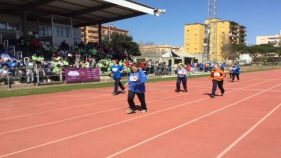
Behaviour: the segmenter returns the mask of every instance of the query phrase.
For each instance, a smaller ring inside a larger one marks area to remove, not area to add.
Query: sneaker
[[[187,92],[189,90],[184,90],[184,92]]]
[[[214,96],[213,94],[209,97],[214,98],[215,98],[215,94]]]
[[[127,114],[130,114],[135,113],[135,110],[129,109],[127,112]]]
[[[223,94],[225,93],[221,93],[221,96],[225,95]]]
[[[230,82],[235,82],[233,80]]]
[[[143,110],[140,112],[145,113],[148,111],[143,109]]]
[[[179,90],[175,90],[176,94],[177,93],[181,92]]]
[[[125,92],[125,87],[122,91],[123,95]]]

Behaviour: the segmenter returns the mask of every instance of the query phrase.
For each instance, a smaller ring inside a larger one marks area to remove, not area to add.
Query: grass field
[[[78,90],[94,88],[98,88],[109,87],[113,86],[113,82],[108,82],[104,83],[100,82],[102,83],[89,83],[85,84],[65,85],[61,85],[50,87],[41,87],[32,89],[12,90],[2,91],[0,94],[0,98],[12,97],[21,96],[32,95],[39,94],[52,93],[69,91],[74,90]],[[264,67],[257,66],[255,67],[250,66],[252,67],[243,66],[242,69],[243,70],[242,73],[246,73],[260,71],[271,70],[281,68],[276,66]],[[165,78],[156,78],[148,79],[148,82],[158,82],[163,81],[176,80],[176,77],[169,77]],[[204,77],[210,76],[207,74],[203,74],[205,75],[194,75],[188,76],[188,79]]]

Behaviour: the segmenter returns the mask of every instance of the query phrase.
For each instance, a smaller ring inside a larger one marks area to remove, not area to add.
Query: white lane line
[[[219,112],[232,106],[254,97],[271,89],[277,87],[281,85],[281,84],[279,84],[277,85],[272,87],[268,89],[262,91],[250,96],[236,102],[228,105],[224,107],[209,113],[197,118],[180,125],[176,127],[166,131],[160,134],[156,135],[155,136],[145,140],[141,142],[131,146],[127,148],[117,152],[107,157],[107,158],[111,158],[121,154],[125,152],[130,150],[139,146],[155,139],[162,136],[172,132],[187,125],[202,119],[211,115]]]
[[[52,110],[41,112],[28,114],[17,116],[5,118],[0,119],[0,121],[5,120],[18,118],[30,116],[41,114],[49,113],[54,112],[66,110],[70,109],[83,107],[88,106],[94,105],[96,104],[105,103],[113,101],[123,100],[125,98],[118,98],[120,99],[110,100],[104,101],[96,103],[85,104],[83,105],[75,106],[64,108]],[[171,92],[169,91],[160,91],[162,92],[153,93],[149,94],[152,95],[157,94],[165,92]],[[267,82],[269,81],[263,81],[265,82],[260,82],[262,83]],[[241,88],[239,89],[235,89],[238,90],[243,89]],[[178,96],[180,95],[176,95],[174,96]],[[255,80],[257,79],[252,79]],[[251,81],[253,80],[248,80]],[[203,86],[202,88],[204,89]],[[258,84],[260,84],[259,82]],[[256,83],[255,85],[257,85]],[[180,96],[182,96],[181,94]]]
[[[77,94],[73,94],[73,93],[69,95],[68,94],[62,95],[57,96],[59,97],[53,96],[61,93],[70,93],[74,91],[67,91],[65,92],[57,92],[57,94],[55,93],[47,93],[48,96],[47,97],[59,98],[64,97],[64,96],[67,97],[75,96]],[[16,98],[21,99],[25,99],[23,100],[16,101],[12,100],[14,101],[5,102],[5,104],[19,102],[28,101],[31,99],[26,97],[34,96],[36,95],[30,95],[28,96],[20,96],[16,97]],[[112,87],[101,87],[101,88],[85,89],[75,90],[75,92],[82,91],[86,91],[95,92],[95,90],[103,89],[102,90],[105,88],[109,88],[108,89]],[[251,72],[251,74],[256,74],[256,73],[261,74],[258,72]],[[46,97],[41,97],[43,98],[36,98],[39,99],[45,99]],[[12,99],[10,98],[14,99],[15,97],[11,97],[6,99]],[[244,76],[246,76],[251,75],[249,74],[244,74]],[[255,76],[258,77],[262,77],[262,75],[258,75],[260,76]],[[200,79],[198,78],[190,78],[192,79]],[[153,83],[148,83],[148,85],[154,83],[152,82]],[[271,73],[273,73],[272,71]],[[193,81],[195,80],[191,80]],[[163,82],[165,82],[164,80]],[[40,95],[39,93],[38,95]],[[276,77],[276,74],[275,75]],[[203,76],[202,77],[203,79]],[[52,96],[49,96],[50,95]]]
[[[49,102],[47,103],[34,105],[30,106],[18,107],[12,108],[0,109],[0,113],[2,111],[6,111],[15,110],[27,108],[33,107],[37,107],[51,104],[56,104],[64,102],[68,102],[69,100],[67,101],[63,101],[53,102]],[[77,100],[86,99],[93,98],[97,98],[101,96],[97,96],[89,97],[88,96],[86,97],[77,99],[73,99],[72,101]],[[256,80],[260,80],[261,78],[258,77],[258,79],[245,80],[245,82]],[[153,85],[162,86],[164,85],[163,84],[162,85],[160,84],[154,84],[150,83],[147,85]],[[103,96],[111,96],[108,94],[104,95],[100,95]],[[194,84],[192,83],[194,82],[190,83],[190,84]],[[268,77],[267,75],[266,80]],[[167,86],[167,85],[165,85],[163,86],[166,86]],[[265,80],[264,78],[263,80]],[[169,86],[170,86],[169,84],[168,87]],[[98,89],[100,89],[99,87]]]
[[[88,106],[99,104],[104,103],[117,101],[122,100],[124,100],[124,98],[118,98],[120,99],[108,100],[100,102],[93,103],[87,104],[76,106],[75,106],[64,108],[52,110],[42,112],[34,113],[23,115],[11,117],[5,118],[0,119],[0,121],[5,120],[19,118],[23,117],[36,115],[41,114],[49,113],[54,112],[65,110],[76,108],[78,108]],[[158,94],[160,93],[167,92],[171,92],[169,91],[160,91],[162,92],[151,93],[150,95]]]
[[[113,111],[125,108],[128,108],[128,106],[124,107],[121,107],[108,110],[96,112],[84,115],[74,117],[61,120],[50,122],[42,124],[31,126],[19,129],[8,131],[0,133],[0,135],[16,132],[20,131],[34,128],[44,126],[53,124],[63,122],[72,120],[81,118],[91,116],[97,114]],[[147,103],[159,101],[169,99],[180,96],[185,95],[183,94],[181,95],[176,95],[169,97],[162,98],[148,101]],[[204,91],[206,90],[197,90],[199,91],[195,91],[190,93],[184,94],[186,95],[199,92]]]
[[[131,121],[148,116],[156,114],[173,109],[187,105],[194,103],[199,102],[203,100],[209,99],[209,97],[204,97],[206,98],[203,98],[186,103],[182,104],[179,104],[179,105],[164,109],[154,112],[143,115],[129,119],[121,121],[108,125],[97,128],[77,134],[63,138],[59,139],[35,146],[21,150],[19,150],[15,152],[10,153],[0,156],[0,158],[1,158],[13,155],[27,151],[41,147],[52,144],[66,140],[80,136],[94,132],[100,130],[107,128],[124,123]],[[256,85],[267,82],[268,81],[264,81],[259,83],[247,86],[245,87],[248,87]],[[225,92],[228,93],[233,92],[238,90],[232,90],[234,91]]]
[[[281,107],[281,104],[278,105],[265,116],[260,120],[253,126],[247,131],[236,140],[223,151],[215,158],[221,158],[223,156],[230,150],[238,143],[244,138],[251,132],[259,125],[271,115],[280,107]]]

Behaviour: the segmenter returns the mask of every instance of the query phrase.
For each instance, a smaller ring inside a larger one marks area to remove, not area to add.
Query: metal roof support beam
[[[29,9],[37,7],[51,3],[56,1],[58,0],[37,0],[37,1],[29,3],[23,6],[24,9]]]
[[[69,13],[65,14],[65,16],[71,16],[69,17],[77,16],[88,13],[98,11],[112,7],[117,6],[114,4],[107,4],[99,6],[98,6],[85,9],[77,11],[76,11]]]
[[[95,25],[101,23],[101,24],[105,23],[110,22],[121,20],[134,17],[144,15],[147,13],[135,13],[133,14],[132,14],[121,16],[111,18],[103,19],[105,20],[100,20],[95,22],[83,23],[75,25],[73,26],[75,27],[79,27],[86,26]]]
[[[110,18],[103,20],[98,21],[98,22],[103,23],[111,22],[125,19],[134,17],[144,15],[147,13],[135,13],[133,14],[132,14],[121,16]]]
[[[165,10],[159,10],[155,8],[148,7],[143,5],[141,5],[133,1],[119,0],[103,0],[103,1],[115,4],[119,6],[123,6],[122,7],[131,9],[141,12],[148,14],[159,16],[161,12],[162,13],[165,13]]]

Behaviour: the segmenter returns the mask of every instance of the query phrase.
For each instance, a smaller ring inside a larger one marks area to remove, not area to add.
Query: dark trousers
[[[223,87],[223,82],[225,81],[220,81],[212,80],[213,84],[212,91],[212,95],[215,95],[215,93],[218,86],[221,91],[221,93],[224,93],[225,91]]]
[[[135,105],[134,100],[135,95],[137,95],[138,98],[141,103],[142,110],[147,110],[145,99],[145,93],[137,93],[130,91],[128,93],[128,103],[130,107],[130,109],[134,110],[136,109]]]
[[[229,73],[230,78],[232,78],[233,74],[234,73]]]
[[[118,91],[118,85],[123,91],[125,89],[122,83],[120,82],[121,78],[115,78],[114,81],[115,79],[114,88],[114,93],[117,93]]]
[[[232,74],[232,81],[234,81],[235,77],[236,75],[236,77],[239,82],[239,74]]]
[[[187,84],[186,86],[187,80],[187,78],[186,77],[180,78],[178,76],[176,84],[177,91],[180,91],[180,84],[182,83],[184,90],[187,90]]]

